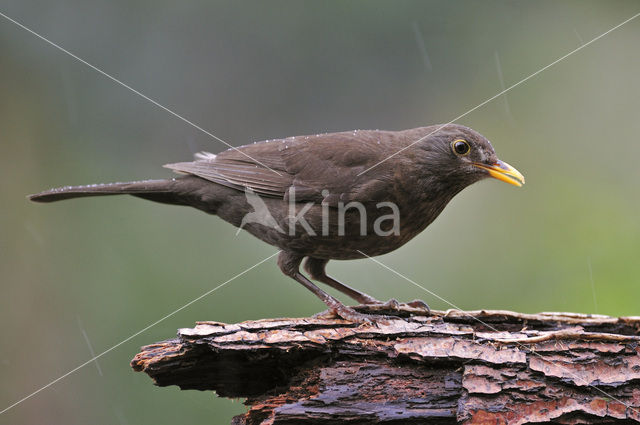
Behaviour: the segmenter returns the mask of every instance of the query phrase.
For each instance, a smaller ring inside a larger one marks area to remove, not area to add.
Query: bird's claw
[[[396,299],[392,298],[387,301],[383,303],[379,302],[378,303],[377,305],[379,308],[386,309],[394,311],[399,311],[401,305]]]
[[[403,304],[410,307],[419,309],[424,311],[425,313],[430,314],[431,312],[430,307],[424,301],[415,299],[417,300],[415,300],[411,301]]]

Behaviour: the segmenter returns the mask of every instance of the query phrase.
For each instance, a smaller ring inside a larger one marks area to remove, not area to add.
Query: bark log
[[[419,310],[403,306],[399,317],[372,324],[357,325],[335,318],[268,319],[232,324],[199,321],[195,328],[180,329],[176,338],[143,347],[131,362],[134,370],[146,372],[159,386],[177,385],[182,389],[212,390],[222,397],[246,397],[247,413],[233,418],[233,424],[441,424],[527,424],[538,423],[585,424],[640,423],[640,317],[613,317],[567,313],[524,314],[507,311],[432,311],[431,315],[420,315]]]

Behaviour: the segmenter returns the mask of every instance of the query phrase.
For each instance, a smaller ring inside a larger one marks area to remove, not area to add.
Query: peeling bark
[[[429,316],[420,315],[419,310],[402,306],[399,317],[372,324],[359,325],[333,318],[270,319],[231,324],[199,321],[195,328],[180,329],[177,338],[146,346],[131,362],[134,370],[146,372],[160,386],[177,385],[183,389],[213,390],[223,397],[246,397],[247,413],[233,419],[233,424],[333,424],[337,423],[370,424],[532,424],[536,423],[589,424],[640,423],[640,317],[615,318],[606,316],[565,313],[524,314],[505,311],[435,311]]]

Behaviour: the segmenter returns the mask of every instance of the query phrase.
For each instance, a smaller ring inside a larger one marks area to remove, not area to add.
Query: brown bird
[[[164,165],[182,175],[177,178],[56,188],[28,197],[33,201],[48,202],[79,197],[124,194],[167,204],[191,206],[219,217],[280,249],[278,264],[283,273],[297,281],[317,295],[333,312],[346,319],[359,322],[369,321],[371,316],[356,312],[322,290],[299,271],[302,260],[309,277],[337,289],[362,304],[383,304],[377,300],[328,276],[324,270],[329,260],[355,259],[384,254],[400,247],[427,227],[457,193],[474,182],[491,177],[519,186],[524,185],[524,177],[514,168],[499,160],[489,141],[476,131],[460,125],[450,124],[396,131],[363,130],[295,137],[260,142],[227,150],[217,155],[206,153],[197,154],[194,161]],[[396,306],[395,299],[387,303]]]

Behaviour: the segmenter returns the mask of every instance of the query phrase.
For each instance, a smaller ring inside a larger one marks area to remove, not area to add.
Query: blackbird
[[[48,202],[79,197],[126,194],[166,204],[191,206],[217,216],[281,250],[277,262],[283,273],[297,281],[317,295],[334,313],[345,319],[357,322],[370,321],[372,316],[355,311],[316,286],[309,278],[324,283],[340,291],[362,304],[383,304],[377,300],[328,276],[324,270],[329,260],[355,259],[384,254],[399,248],[427,227],[458,192],[475,182],[490,177],[518,186],[524,185],[524,177],[515,168],[499,160],[490,142],[478,132],[462,125],[448,124],[397,131],[361,130],[293,137],[258,142],[214,154],[203,152],[196,155],[194,161],[164,165],[181,175],[175,178],[54,188],[28,197],[33,201]],[[298,270],[305,257],[304,267],[309,279]]]

